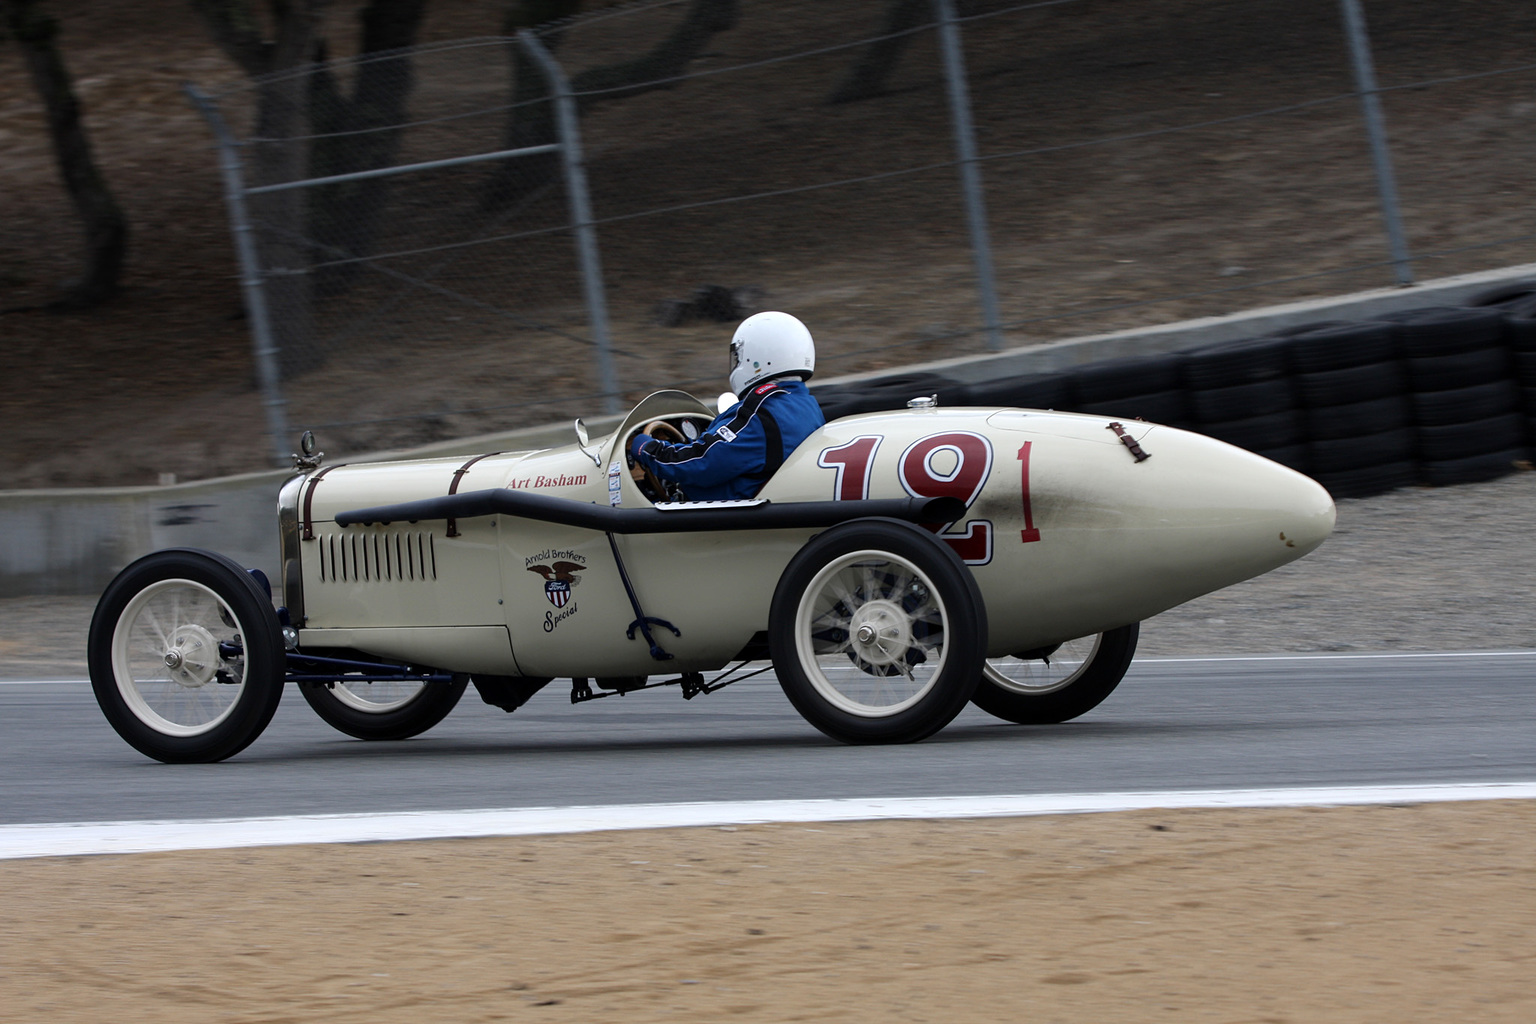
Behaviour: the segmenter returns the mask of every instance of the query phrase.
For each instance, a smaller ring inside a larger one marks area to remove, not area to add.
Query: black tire
[[[1454,390],[1501,380],[1511,375],[1510,353],[1502,347],[1491,347],[1444,355],[1409,359],[1405,361],[1411,390],[1417,392]]]
[[[1299,472],[1310,474],[1310,463],[1308,450],[1306,444],[1294,444],[1280,447],[1254,450],[1254,454],[1264,457]]]
[[[855,385],[862,397],[860,412],[888,411],[905,408],[910,400],[916,397],[937,396],[941,405],[964,404],[952,400],[964,387],[953,379],[930,373],[906,373],[861,382]]]
[[[270,600],[256,580],[236,563],[220,554],[194,549],[173,549],[154,553],[129,564],[111,583],[98,603],[90,626],[87,655],[93,691],[107,720],[123,739],[146,756],[168,763],[208,763],[226,759],[248,746],[268,725],[281,699],[286,668],[281,628]]]
[[[950,722],[970,700],[983,669],[987,632],[985,608],[972,574],[949,547],[929,532],[905,522],[871,519],[843,523],[811,539],[789,563],[779,581],[770,607],[769,642],[774,669],[789,700],[809,723],[832,738],[854,744],[913,742],[928,737]]]
[[[1470,296],[1465,304],[1472,307],[1505,306],[1522,301],[1536,295],[1536,280],[1526,279],[1493,287]]]
[[[1186,386],[1193,390],[1232,387],[1285,377],[1289,372],[1289,353],[1291,338],[1266,337],[1242,341],[1217,343],[1185,352],[1184,377]]]
[[[1375,466],[1415,461],[1415,433],[1410,427],[1375,433],[1315,442],[1309,445],[1309,458],[1312,469],[1318,474],[1332,474]]]
[[[1331,320],[1312,321],[1276,329],[1270,332],[1270,336],[1278,338],[1290,338],[1309,333],[1335,327],[1354,325],[1355,321]]]
[[[1182,355],[1174,353],[1139,357],[1113,359],[1080,367],[1069,377],[1074,406],[1085,409],[1090,404],[1119,400],[1129,396],[1175,391],[1182,387]]]
[[[305,700],[321,719],[342,733],[363,740],[389,741],[406,739],[421,734],[441,722],[455,708],[470,681],[467,674],[457,674],[449,681],[410,685],[403,683],[349,683],[342,677],[334,683],[304,682],[298,685]],[[388,699],[368,691],[375,686],[391,688]]]
[[[1485,384],[1454,390],[1415,393],[1411,397],[1414,421],[1421,427],[1432,427],[1483,419],[1520,410],[1520,388],[1513,382],[1506,379]]]
[[[1536,351],[1515,351],[1514,356],[1516,378],[1520,385],[1527,388],[1536,387]]]
[[[1393,323],[1395,336],[1400,354],[1408,358],[1439,357],[1483,349],[1499,345],[1504,331],[1504,315],[1501,309],[1452,306],[1434,306],[1383,315],[1380,319]]]
[[[1525,443],[1526,424],[1524,415],[1516,412],[1474,421],[1421,428],[1418,432],[1418,455],[1426,464],[1458,460],[1520,447]]]
[[[813,393],[827,423],[862,411],[863,395],[856,388],[843,386],[817,388]]]
[[[1527,305],[1522,306],[1508,312],[1504,322],[1505,339],[1510,348],[1517,353],[1526,352],[1536,352],[1536,300]]]
[[[1281,378],[1247,385],[1191,391],[1189,401],[1197,423],[1219,423],[1280,413],[1295,409],[1297,402],[1291,379]]]
[[[1420,477],[1418,465],[1410,460],[1392,463],[1369,465],[1331,473],[1317,473],[1314,478],[1326,488],[1335,499],[1368,497],[1418,483]]]
[[[1299,374],[1293,378],[1301,404],[1310,407],[1332,406],[1402,395],[1408,391],[1403,365],[1395,360],[1340,369]]]
[[[1133,624],[1039,651],[1025,652],[1013,658],[988,660],[971,702],[992,715],[1017,724],[1056,724],[1076,718],[1098,706],[1119,684],[1131,664],[1139,636],[1139,624]],[[1061,655],[1061,648],[1086,642],[1087,649],[1073,652],[1074,656],[1061,673],[1053,673],[1048,658]]]
[[[1391,361],[1397,356],[1391,325],[1381,322],[1367,322],[1333,324],[1293,335],[1291,339],[1291,359],[1296,372],[1313,373]]]
[[[1110,401],[1081,403],[1076,407],[1076,411],[1124,419],[1139,419],[1147,422],[1181,427],[1194,424],[1185,392],[1181,390],[1171,390],[1156,393],[1131,395]]]
[[[1257,452],[1284,448],[1303,442],[1305,438],[1304,422],[1299,412],[1291,410],[1253,418],[1201,425],[1199,429],[1209,436],[1247,450]]]
[[[971,384],[967,390],[969,403],[979,407],[992,407],[996,406],[1032,409],[1067,409],[1070,398],[1063,377],[1056,374],[1041,374],[1005,378],[993,381]]]
[[[1309,440],[1314,442],[1332,440],[1402,428],[1410,424],[1410,408],[1408,400],[1401,395],[1361,402],[1312,408],[1304,412]]]
[[[1517,468],[1516,463],[1526,459],[1529,453],[1526,448],[1520,447],[1448,461],[1426,462],[1421,465],[1420,472],[1422,481],[1433,486],[1447,486],[1487,481],[1506,475]]]

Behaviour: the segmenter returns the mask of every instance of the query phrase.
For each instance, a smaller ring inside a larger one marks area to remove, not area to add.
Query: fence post
[[[1360,98],[1369,139],[1381,206],[1397,283],[1406,287],[1415,283],[1401,218],[1392,162],[1385,135],[1384,123],[1363,11],[1359,0],[1340,0],[1357,89]]]
[[[286,412],[261,267],[246,205],[242,166],[236,143],[215,102],[190,83],[182,83],[185,93],[206,119],[215,136],[220,155],[220,164],[240,272],[243,296],[250,325],[254,361],[265,407],[272,453],[276,466],[288,465],[291,451]]]
[[[552,93],[577,251],[582,273],[584,295],[597,354],[605,413],[619,413],[619,390],[611,356],[608,319],[601,268],[580,142],[578,113],[568,80],[557,62],[533,33],[524,28],[518,32],[518,41],[543,71]]]
[[[965,204],[982,311],[987,330],[987,348],[993,352],[1002,349],[1002,339],[995,278],[968,91],[966,70],[952,0],[934,0],[958,160],[958,171]]]

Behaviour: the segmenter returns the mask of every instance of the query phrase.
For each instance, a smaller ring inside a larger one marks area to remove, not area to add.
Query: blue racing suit
[[[631,453],[642,466],[661,479],[679,484],[688,500],[702,501],[752,498],[802,441],[825,422],[819,405],[803,381],[791,377],[762,383],[749,390],[744,398],[722,412],[696,440],[671,444],[639,433],[631,442]]]

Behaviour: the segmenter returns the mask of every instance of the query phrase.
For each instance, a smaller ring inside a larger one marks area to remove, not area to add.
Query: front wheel
[[[984,603],[969,571],[949,547],[921,528],[886,519],[849,522],[824,532],[806,544],[784,570],[772,602],[769,635],[773,665],[786,695],[806,720],[831,738],[850,743],[893,743],[919,741],[942,728],[962,710],[974,690],[983,668],[987,635]]]
[[[97,606],[90,627],[87,652],[92,688],[107,720],[125,741],[145,755],[167,763],[215,762],[230,757],[250,744],[270,722],[281,698],[285,669],[281,628],[269,598],[249,573],[223,555],[192,549],[174,549],[151,554],[127,566],[107,588]]]
[[[1056,724],[1081,716],[1100,704],[1117,686],[1128,669],[1137,644],[1139,623],[1008,657],[988,660],[971,702],[997,717],[1019,724]]]

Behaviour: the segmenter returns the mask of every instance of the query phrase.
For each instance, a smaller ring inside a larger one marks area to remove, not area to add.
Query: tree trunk
[[[716,33],[734,28],[737,20],[737,0],[694,0],[679,26],[664,40],[638,59],[585,71],[571,80],[579,114],[601,103],[677,86],[677,80]],[[515,92],[506,148],[547,144],[556,141],[552,103],[545,102],[526,103],[548,97],[547,85],[541,73],[521,54],[516,43],[509,43]],[[510,206],[551,180],[560,164],[554,155],[503,162],[486,195],[486,207]],[[518,5],[524,16],[541,13],[540,9],[573,9],[577,4],[535,0]],[[561,37],[551,32],[543,40],[552,51]],[[509,17],[509,35],[523,25],[513,25]]]
[[[833,104],[851,102],[875,97],[885,93],[889,78],[913,37],[912,30],[933,18],[932,0],[893,0],[888,9],[880,37],[863,49],[845,77],[827,100]]]
[[[275,39],[267,40],[258,32],[258,19],[248,0],[191,0],[226,53],[252,77],[275,76],[259,83],[257,113],[250,164],[255,186],[305,178],[307,146],[298,136],[307,125],[308,86],[304,75],[277,75],[308,65],[315,46],[315,28],[328,0],[271,0]],[[310,247],[304,236],[306,203],[303,189],[293,189],[252,197],[251,212],[258,236],[262,275],[282,376],[291,377],[324,361],[314,344]]]
[[[501,28],[508,39],[506,48],[512,84],[512,102],[508,108],[504,149],[515,149],[549,144],[555,141],[554,112],[546,79],[536,64],[528,58],[515,38],[518,31],[573,17],[579,10],[582,0],[512,0]],[[545,154],[499,161],[490,177],[482,194],[482,207],[489,210],[511,207],[555,177],[559,165],[557,154]],[[553,29],[542,33],[541,43],[552,52],[557,52],[564,35],[563,30]]]
[[[314,73],[310,97],[311,127],[315,138],[309,156],[309,176],[320,177],[391,166],[396,163],[413,80],[412,58],[406,53],[396,57],[359,63],[352,95],[348,98],[337,87],[334,76],[323,65]],[[377,178],[316,188],[310,204],[309,233],[316,243],[318,260],[352,259],[370,254],[378,232],[389,187],[388,179]],[[425,0],[374,0],[361,13],[363,55],[403,49],[413,45],[425,8]],[[357,262],[320,268],[314,284],[319,295],[333,295],[346,290],[362,268]]]
[[[55,306],[86,309],[103,303],[116,295],[127,250],[128,232],[126,219],[96,167],[81,119],[80,105],[73,90],[70,75],[55,45],[57,21],[38,10],[37,0],[0,0],[0,12],[5,26],[23,48],[30,74],[46,109],[51,138],[61,176],[84,230],[87,250],[84,275]]]

